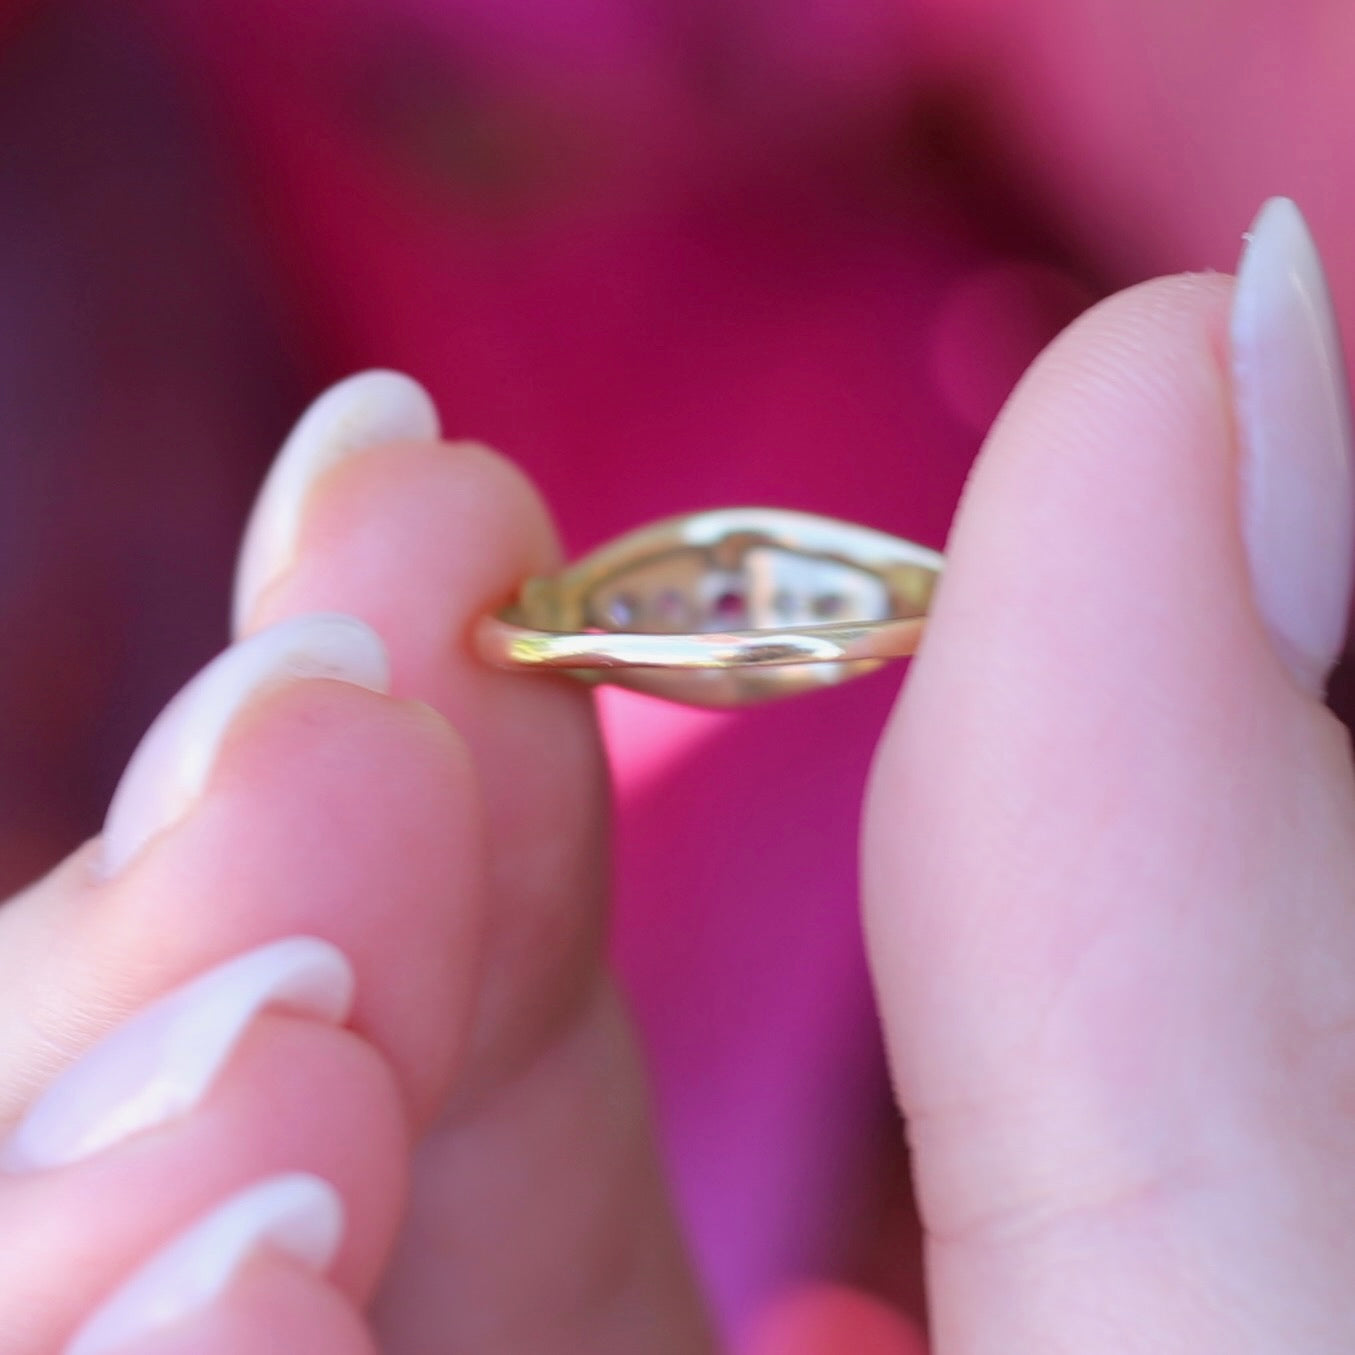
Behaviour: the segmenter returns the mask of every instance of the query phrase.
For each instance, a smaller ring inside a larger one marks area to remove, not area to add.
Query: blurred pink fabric
[[[434,392],[450,435],[485,439],[519,462],[543,488],[573,553],[653,517],[714,504],[767,503],[833,514],[940,545],[981,435],[1024,365],[1094,294],[1060,256],[1028,203],[958,186],[944,115],[916,67],[912,10],[900,0],[698,0],[325,0],[198,0],[193,6],[144,0],[142,37],[181,81],[173,98],[217,156],[212,180],[254,262],[280,337],[279,390],[311,389],[367,365],[406,369]],[[845,689],[741,714],[695,712],[613,693],[601,699],[619,797],[616,957],[651,1055],[662,1126],[684,1216],[722,1317],[733,1324],[794,1278],[861,1274],[860,1237],[887,1228],[899,1201],[880,1196],[881,1165],[898,1149],[857,924],[856,825],[869,759],[900,677],[898,669]],[[242,504],[185,490],[186,521],[211,520],[223,537],[237,529]],[[241,449],[252,477],[268,449]]]

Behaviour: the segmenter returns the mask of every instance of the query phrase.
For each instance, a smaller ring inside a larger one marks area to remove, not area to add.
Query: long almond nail
[[[1302,215],[1292,201],[1278,197],[1267,202],[1254,223],[1239,268],[1231,324],[1236,407],[1241,445],[1242,524],[1257,607],[1281,657],[1304,688],[1319,693],[1344,644],[1355,559],[1355,498],[1352,491],[1351,417],[1345,364],[1335,314],[1320,258]]]
[[[391,441],[437,439],[441,424],[431,397],[417,382],[399,373],[379,370],[361,373],[336,384],[317,399],[303,415],[277,457],[263,485],[249,521],[237,567],[233,607],[235,631],[241,633],[262,593],[288,569],[294,553],[306,500],[315,481],[332,466],[361,450]]]
[[[198,674],[167,705],[138,745],[114,794],[104,826],[99,867],[105,878],[118,874],[152,837],[180,819],[203,791],[222,742],[236,716],[259,692],[290,681],[320,678],[338,680],[380,693],[389,689],[389,667],[384,645],[372,629],[357,619],[339,614],[317,613],[287,619],[232,646]]]
[[[102,1151],[130,1136],[168,1122],[190,1112],[208,1093],[251,1024],[267,1009],[282,1010],[332,1024],[342,1024],[351,1009],[355,979],[349,961],[335,946],[317,938],[300,936],[269,943],[223,964],[163,996],[113,1030],[54,1081],[29,1110],[0,1150],[0,1171],[22,1173],[62,1166]]]
[[[233,1196],[168,1244],[106,1300],[66,1347],[65,1355],[127,1355],[164,1330],[205,1310],[225,1295],[242,1266],[266,1246],[319,1275],[327,1271],[344,1236],[344,1212],[341,1198],[330,1184],[310,1174],[294,1173],[269,1178]]]

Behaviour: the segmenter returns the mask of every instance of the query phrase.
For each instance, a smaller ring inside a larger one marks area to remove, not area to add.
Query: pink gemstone
[[[734,590],[727,590],[718,596],[713,604],[712,615],[717,622],[726,625],[733,625],[743,620],[745,615],[746,603],[744,595]]]

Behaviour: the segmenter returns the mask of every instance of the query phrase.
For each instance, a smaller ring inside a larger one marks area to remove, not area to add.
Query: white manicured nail
[[[319,678],[337,680],[382,693],[389,689],[389,666],[384,646],[374,630],[353,617],[319,613],[287,619],[234,645],[207,666],[178,693],[155,720],[133,754],[112,799],[103,830],[99,868],[106,878],[118,874],[152,837],[181,818],[204,789],[221,743],[235,718],[258,692],[291,681]]]
[[[1351,417],[1345,364],[1335,314],[1320,258],[1302,215],[1292,201],[1278,197],[1267,202],[1254,223],[1239,268],[1231,324],[1236,407],[1241,447],[1241,499],[1243,532],[1258,609],[1281,656],[1304,687],[1318,693],[1344,645],[1355,557],[1355,494],[1352,487]]]
[[[273,942],[228,961],[163,996],[113,1030],[56,1079],[29,1110],[0,1150],[0,1171],[22,1173],[56,1167],[91,1156],[128,1137],[187,1114],[205,1097],[251,1024],[264,1010],[280,1010],[336,1025],[346,1020],[353,1000],[354,972],[343,953],[327,941],[300,935]]]
[[[345,1232],[342,1198],[328,1182],[309,1174],[295,1173],[268,1178],[230,1198],[168,1244],[106,1300],[66,1347],[65,1355],[127,1355],[161,1331],[207,1309],[225,1294],[241,1267],[265,1246],[286,1256],[315,1273],[323,1274],[332,1262]]]
[[[315,481],[332,466],[357,452],[389,441],[437,439],[441,424],[431,397],[415,380],[396,372],[377,370],[355,375],[329,389],[309,407],[287,440],[267,476],[248,523],[237,567],[234,595],[234,622],[237,633],[242,630],[262,593],[288,568],[294,553],[306,500]]]

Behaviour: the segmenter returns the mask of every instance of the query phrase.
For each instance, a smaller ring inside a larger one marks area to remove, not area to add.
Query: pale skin
[[[1355,1020],[1355,782],[1345,730],[1279,657],[1254,609],[1241,538],[1226,337],[1231,279],[1163,279],[1114,298],[1083,318],[1036,364],[987,442],[956,521],[943,594],[879,749],[863,834],[866,927],[887,1047],[912,1144],[929,1267],[930,1347],[942,1355],[1000,1352],[1337,1352],[1355,1346],[1350,1031]],[[245,633],[311,610],[352,612],[377,629],[393,657],[393,696],[312,680],[262,695],[232,727],[201,798],[109,881],[91,876],[92,843],[0,912],[0,1119],[14,1123],[40,1088],[119,1019],[205,969],[273,938],[300,932],[334,941],[354,964],[358,1001],[346,1027],[275,1013],[261,1017],[196,1110],[63,1168],[0,1179],[0,1331],[12,1355],[55,1353],[122,1278],[225,1195],[281,1169],[311,1171],[339,1188],[349,1221],[335,1266],[318,1276],[264,1249],[209,1307],[129,1351],[234,1355],[266,1349],[476,1355],[707,1355],[714,1347],[651,1146],[642,1063],[603,963],[608,801],[588,694],[566,683],[492,673],[470,656],[463,636],[485,603],[558,559],[546,510],[507,462],[477,448],[402,442],[370,449],[329,471],[308,494],[297,558],[244,621]],[[749,1336],[756,1355],[910,1355],[925,1348],[914,1321],[861,1294],[811,1293]]]

